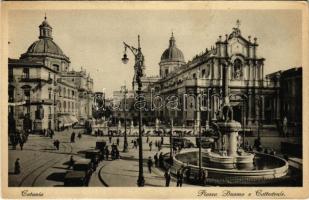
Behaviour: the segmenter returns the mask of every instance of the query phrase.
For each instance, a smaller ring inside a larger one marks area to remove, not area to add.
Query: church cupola
[[[44,20],[40,26],[39,27],[40,31],[40,35],[39,37],[40,39],[45,38],[53,39],[52,38],[52,27],[48,24],[46,15],[45,14]]]

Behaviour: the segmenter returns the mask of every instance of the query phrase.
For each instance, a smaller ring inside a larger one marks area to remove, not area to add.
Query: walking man
[[[152,140],[149,144],[150,151],[152,151]]]
[[[165,186],[168,187],[169,187],[171,177],[170,170],[169,168],[168,168],[165,173],[164,175],[166,182]]]
[[[155,166],[156,167],[158,167],[158,156],[157,152],[154,156]]]
[[[177,175],[177,187],[182,187],[183,179],[183,173],[181,168],[179,169],[178,169],[177,173],[176,177]]]
[[[153,165],[153,161],[151,157],[149,157],[148,162],[147,161],[149,173],[151,173],[151,170]]]

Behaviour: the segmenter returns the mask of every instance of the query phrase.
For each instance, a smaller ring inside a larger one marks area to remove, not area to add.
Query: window
[[[8,91],[9,98],[9,102],[14,102],[14,87],[10,85]]]
[[[10,82],[13,81],[13,68],[11,67],[9,67],[9,73],[8,71],[9,79]]]
[[[49,92],[49,99],[52,99],[52,94],[50,89]]]
[[[205,69],[203,69],[202,72],[202,78],[205,78]]]
[[[53,67],[55,71],[59,71],[59,65],[55,64],[54,63]]]
[[[241,79],[242,75],[242,63],[240,59],[236,59],[234,62],[233,71],[233,78],[238,80]]]
[[[196,74],[194,72],[193,76],[193,79],[196,79]]]
[[[168,69],[165,69],[165,76],[169,75],[168,74]]]
[[[24,89],[24,92],[25,100],[30,100],[30,89],[26,88],[28,89]]]
[[[64,101],[63,103],[64,113],[66,110],[66,101]]]
[[[30,78],[29,68],[23,68],[23,78],[28,79]]]

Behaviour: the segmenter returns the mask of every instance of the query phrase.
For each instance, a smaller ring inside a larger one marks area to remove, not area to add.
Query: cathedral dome
[[[50,39],[43,38],[41,39],[40,39],[31,44],[26,53],[49,53],[59,55],[64,55],[62,50],[60,48],[55,42]]]
[[[181,50],[177,48],[175,42],[176,42],[172,32],[172,35],[169,41],[169,46],[163,53],[161,57],[161,62],[168,61],[185,62],[184,57],[184,56]]]
[[[52,28],[47,21],[47,20],[46,16],[44,20],[39,27],[40,31],[39,40],[33,42],[27,50],[27,52],[21,55],[21,58],[43,56],[48,56],[56,58],[63,59],[69,62],[69,58],[65,55],[59,46],[53,41],[52,34]]]

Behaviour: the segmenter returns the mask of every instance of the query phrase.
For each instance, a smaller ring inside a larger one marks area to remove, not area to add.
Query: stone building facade
[[[91,112],[92,102],[92,97],[93,81],[85,71],[78,72],[70,70],[70,59],[66,56],[58,45],[54,41],[52,35],[52,28],[45,18],[39,27],[39,39],[31,44],[27,51],[21,55],[19,59],[8,59],[9,85],[8,84],[9,95],[9,122],[10,132],[15,132],[16,129],[21,130],[30,130],[39,132],[45,129],[58,129],[62,127],[69,126],[77,122],[91,117]],[[69,81],[66,74],[72,74]],[[85,83],[81,83],[83,79]],[[76,81],[71,80],[76,78]]]
[[[144,88],[144,92],[147,93],[154,89],[155,95],[160,96],[160,101],[166,103],[155,114],[158,119],[163,122],[169,122],[172,118],[175,125],[199,126],[203,126],[218,120],[223,100],[223,93],[228,94],[229,100],[233,108],[234,114],[234,119],[242,123],[248,129],[256,129],[260,123],[267,124],[275,127],[276,121],[280,120],[280,84],[277,80],[270,79],[264,75],[264,58],[259,56],[258,46],[259,47],[257,38],[245,37],[242,34],[238,23],[237,26],[233,28],[231,33],[224,36],[219,36],[214,45],[194,57],[191,61],[185,62],[184,56],[180,49],[176,46],[176,40],[173,34],[170,39],[168,48],[162,54],[160,64],[160,78],[152,83],[152,86]],[[227,91],[223,91],[223,87],[224,76],[228,76],[227,81]]]

